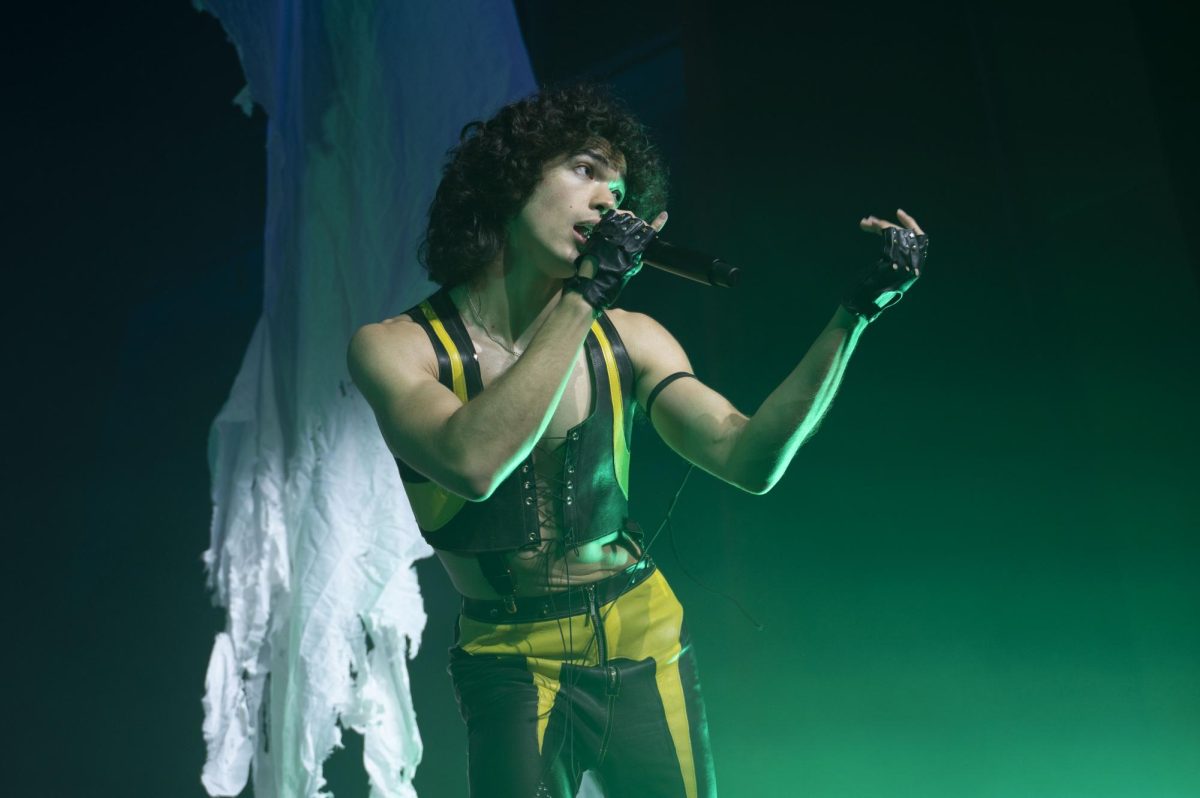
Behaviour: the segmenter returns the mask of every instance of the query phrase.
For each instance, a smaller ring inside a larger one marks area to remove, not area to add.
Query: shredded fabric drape
[[[236,48],[248,83],[238,100],[248,112],[255,103],[267,113],[267,200],[264,248],[264,308],[227,401],[212,425],[209,448],[214,508],[210,547],[204,556],[216,602],[227,609],[227,628],[216,637],[207,673],[203,730],[208,752],[201,779],[210,796],[237,795],[253,773],[255,796],[293,798],[323,795],[322,764],[348,727],[364,734],[364,762],[374,798],[413,797],[412,778],[422,753],[409,690],[407,658],[415,655],[426,618],[412,563],[430,552],[417,530],[393,464],[368,408],[345,373],[345,346],[358,325],[393,315],[431,290],[414,257],[445,150],[455,142],[462,125],[532,91],[535,85],[511,4],[475,0],[408,3],[379,0],[308,4],[297,0],[204,0],[197,5],[217,16]]]

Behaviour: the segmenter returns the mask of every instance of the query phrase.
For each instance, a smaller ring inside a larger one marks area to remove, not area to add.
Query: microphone
[[[721,287],[734,287],[740,278],[740,269],[714,256],[672,244],[656,237],[641,254],[643,263],[663,271],[707,285]]]

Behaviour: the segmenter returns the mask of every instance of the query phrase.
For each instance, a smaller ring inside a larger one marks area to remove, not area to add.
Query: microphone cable
[[[648,553],[650,548],[666,526],[673,554],[679,567],[688,578],[707,592],[720,596],[734,605],[756,631],[762,632],[765,628],[746,608],[740,600],[731,594],[712,586],[695,576],[685,563],[678,548],[674,532],[673,513],[685,486],[696,467],[690,463],[661,523],[643,549],[643,559]]]
[[[668,529],[673,552],[680,567],[686,576],[702,588],[725,599],[731,603],[740,611],[752,628],[761,633],[766,627],[754,617],[737,598],[728,593],[713,587],[698,578],[689,570],[681,557],[674,537],[673,514],[688,480],[695,469],[695,465],[689,462],[688,467],[673,496],[662,521],[643,547],[640,555],[634,566],[644,563],[653,545],[660,536],[664,528]],[[618,598],[627,592],[640,568],[631,566],[628,580],[625,587],[618,594]],[[603,624],[616,603],[615,599],[600,619]],[[594,635],[585,653],[590,652],[591,645],[596,642]]]

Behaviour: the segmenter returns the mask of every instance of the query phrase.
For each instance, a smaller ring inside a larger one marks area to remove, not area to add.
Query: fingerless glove
[[[596,264],[595,275],[590,278],[575,276],[565,281],[563,290],[579,292],[596,310],[612,307],[625,285],[640,269],[642,252],[656,238],[657,230],[635,216],[608,211],[592,231],[582,253],[574,262],[578,270],[585,258],[593,258]]]
[[[883,247],[880,259],[860,272],[856,280],[842,300],[843,306],[850,312],[872,321],[885,309],[899,302],[907,290],[916,282],[927,256],[928,236],[916,234],[911,230],[890,226],[882,231]]]

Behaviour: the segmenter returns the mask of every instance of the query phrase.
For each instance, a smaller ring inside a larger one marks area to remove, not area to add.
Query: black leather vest
[[[442,488],[398,459],[397,464],[424,540],[437,549],[465,553],[503,552],[542,543],[539,504],[557,507],[556,520],[562,542],[567,546],[592,541],[624,528],[628,515],[629,456],[634,408],[632,363],[616,330],[606,315],[602,314],[593,324],[584,344],[592,387],[592,406],[590,416],[567,432],[555,501],[539,494],[532,455],[519,464],[486,501],[470,502]],[[444,288],[406,313],[425,329],[437,355],[439,380],[465,403],[484,390],[473,343],[448,293]]]

